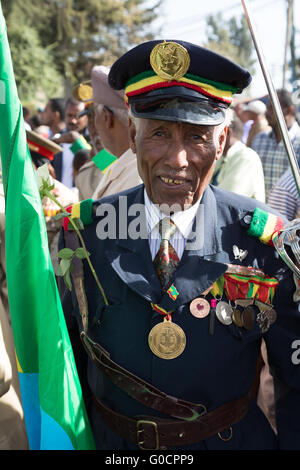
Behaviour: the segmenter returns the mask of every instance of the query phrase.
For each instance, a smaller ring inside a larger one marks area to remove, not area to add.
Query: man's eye
[[[155,131],[154,134],[154,136],[156,136],[160,137],[164,136],[164,132],[162,131]]]

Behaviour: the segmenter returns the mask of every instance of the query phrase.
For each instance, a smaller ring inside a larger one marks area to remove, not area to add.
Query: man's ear
[[[228,130],[228,126],[225,126],[218,138],[218,145],[216,151],[216,155],[215,160],[217,160],[222,156],[226,142]]]
[[[113,112],[106,107],[104,105],[103,110],[105,123],[108,129],[112,128],[114,125],[114,120],[115,118]]]
[[[130,117],[129,119],[129,141],[130,147],[133,153],[136,153],[136,127],[134,122]]]

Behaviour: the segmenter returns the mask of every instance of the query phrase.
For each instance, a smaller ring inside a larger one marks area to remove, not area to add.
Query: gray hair
[[[127,127],[128,125],[128,113],[127,109],[122,109],[114,107],[108,106],[110,107],[107,107],[117,118],[123,125]],[[105,106],[104,104],[96,103],[95,104],[95,110],[100,114],[103,110]]]
[[[217,126],[216,133],[217,137],[219,137],[225,127],[229,127],[233,119],[234,115],[233,111],[231,108],[227,108],[225,111],[225,118],[223,122]]]

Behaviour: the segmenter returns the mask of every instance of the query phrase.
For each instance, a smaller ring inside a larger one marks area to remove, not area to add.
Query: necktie
[[[179,263],[179,259],[176,252],[172,246],[169,241],[171,237],[176,231],[176,226],[172,220],[168,217],[166,217],[159,222],[159,231],[161,238],[161,242],[159,250],[156,255],[153,263],[155,268],[163,290],[167,290],[170,280]]]

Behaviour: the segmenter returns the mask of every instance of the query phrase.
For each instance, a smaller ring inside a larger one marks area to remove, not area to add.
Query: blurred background
[[[2,7],[6,19],[15,75],[20,98],[24,106],[31,108],[43,108],[50,96],[68,96],[75,85],[83,81],[90,80],[90,71],[94,64],[110,65],[122,53],[139,42],[154,38],[185,40],[209,47],[223,54],[249,69],[254,74],[253,83],[246,93],[250,97],[263,97],[267,91],[245,17],[241,2],[236,0],[52,0],[2,0]],[[248,0],[252,17],[275,88],[286,88],[298,97],[300,86],[300,0]]]

